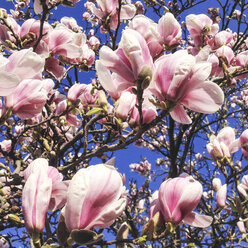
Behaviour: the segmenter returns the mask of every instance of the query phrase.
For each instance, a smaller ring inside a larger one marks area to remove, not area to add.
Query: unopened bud
[[[142,83],[141,84],[142,89],[146,89],[149,85],[152,78],[152,71],[150,67],[145,65],[142,69],[138,76],[138,81]]]

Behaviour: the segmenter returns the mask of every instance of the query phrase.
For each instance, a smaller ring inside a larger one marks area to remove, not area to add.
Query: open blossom
[[[246,198],[247,197],[247,193],[246,193],[248,190],[248,175],[244,175],[246,176],[243,176],[242,181],[237,187],[238,190],[241,195]]]
[[[48,93],[45,88],[46,84],[53,86],[54,82],[50,79],[42,80],[36,80],[28,79],[22,81],[11,95],[6,96],[5,99],[6,108],[12,108],[12,112],[17,115],[21,118],[24,119],[28,119],[33,117],[41,113],[43,107],[48,97]]]
[[[94,5],[91,6],[91,10],[95,16],[104,21],[108,18],[110,19],[110,23],[109,24],[111,29],[116,29],[118,24],[118,14],[117,9],[119,8],[119,4],[118,0],[97,0],[96,3],[97,3],[97,7]],[[136,11],[136,7],[132,4],[121,5],[120,15],[120,19],[121,21],[125,19],[130,19],[135,15]]]
[[[214,35],[218,33],[219,28],[218,24],[213,24],[213,22],[207,15],[203,14],[195,15],[196,14],[191,14],[187,16],[186,17],[186,26],[190,33],[190,35],[193,39],[196,47],[202,46],[204,41],[201,38],[207,35]]]
[[[210,143],[206,146],[208,152],[213,160],[217,160],[226,157],[230,157],[231,155],[229,154],[236,152],[239,148],[239,141],[235,139],[235,133],[233,128],[229,127],[224,127],[226,128],[221,129],[217,136],[212,135],[210,138]]]
[[[182,123],[187,124],[191,123],[191,120],[183,106],[184,106],[191,110],[198,112],[207,114],[216,112],[220,107],[224,100],[224,95],[220,87],[216,84],[210,81],[207,81],[211,71],[211,64],[207,62],[196,62],[196,58],[193,56],[188,54],[186,50],[181,50],[169,55],[165,55],[161,57],[155,62],[154,83],[154,95],[156,95],[160,101],[164,101],[168,104],[171,117],[175,120]]]
[[[29,233],[38,232],[42,232],[45,224],[46,213],[48,210],[53,211],[60,208],[65,204],[66,198],[66,194],[68,186],[68,182],[62,182],[63,176],[59,173],[57,169],[48,165],[48,160],[41,158],[39,158],[30,163],[30,164],[24,172],[24,178],[26,182],[23,189],[22,198],[22,209],[23,209],[25,225]]]
[[[86,40],[86,35],[83,33],[76,33],[74,32],[66,26],[62,24],[58,24],[55,29],[50,32],[49,37],[49,41],[48,46],[49,44],[49,49],[53,55],[62,55],[64,56],[72,59],[80,57],[82,54],[82,44],[84,44]]]
[[[165,222],[170,222],[176,224],[180,224],[184,222],[196,227],[206,227],[210,225],[212,221],[212,217],[198,214],[192,211],[196,208],[201,199],[203,193],[203,189],[201,184],[190,176],[186,174],[183,174],[178,177],[172,179],[168,179],[161,184],[159,191],[157,196],[158,198],[153,199],[152,210],[150,213],[150,219],[159,211],[162,217]]]
[[[104,46],[101,48],[99,56],[101,64],[110,70],[115,73],[117,81],[120,81],[116,91],[120,91],[128,88],[132,86],[136,86],[136,83],[143,68],[146,68],[147,74],[144,76],[151,76],[151,71],[153,67],[152,57],[151,56],[146,42],[142,36],[136,31],[129,29],[123,31],[121,40],[119,46],[119,48],[115,51],[106,46]],[[105,73],[105,72],[101,70],[102,67],[97,66],[97,72],[99,75]]]
[[[140,33],[144,38],[146,42],[149,49],[150,53],[153,58],[158,54],[161,53],[162,49],[163,49],[161,44],[160,43],[160,36],[156,36],[156,32],[153,30],[156,30],[158,25],[157,23],[156,23],[151,19],[144,15],[136,15],[130,22],[128,26],[129,28],[134,30]]]
[[[31,49],[24,49],[20,51],[17,51],[11,54],[8,59],[0,55],[0,92],[1,96],[6,96],[11,94],[15,90],[22,80],[27,79],[41,79],[42,72],[44,69],[45,60],[35,53]]]
[[[67,228],[70,232],[75,229],[84,229],[89,230],[94,227],[99,228],[104,228],[109,227],[124,210],[126,206],[126,199],[123,195],[125,189],[121,175],[111,166],[101,164],[100,164],[86,168],[80,169],[74,176],[71,181],[68,189],[67,200],[64,211],[64,217]]]
[[[159,42],[161,45],[165,45],[166,47],[170,47],[176,44],[180,43],[182,35],[181,26],[173,15],[173,14],[168,12],[160,18],[160,19],[157,26],[154,25],[150,27],[152,27],[152,31],[157,38]],[[158,27],[155,29],[153,29],[153,27]]]

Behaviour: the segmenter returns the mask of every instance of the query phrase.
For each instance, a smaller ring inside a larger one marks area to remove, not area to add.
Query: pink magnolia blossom
[[[38,232],[38,233],[42,232],[45,224],[45,219],[49,204],[52,190],[52,179],[48,177],[47,172],[45,169],[43,164],[36,167],[36,170],[31,173],[28,178],[24,186],[22,194],[22,208],[24,216],[25,225],[28,232],[31,233]]]
[[[240,232],[240,233],[245,234],[247,232],[246,229],[244,222],[241,218],[240,219],[237,223],[237,226]]]
[[[149,18],[143,15],[136,15],[129,24],[128,27],[140,33],[144,38],[146,42],[149,49],[150,53],[153,58],[162,51],[163,48],[160,41],[161,41],[160,35],[154,30],[157,30],[159,25]]]
[[[233,34],[231,32],[223,30],[223,31],[220,32],[216,34],[214,38],[213,39],[209,39],[207,42],[208,46],[209,44],[211,48],[213,50],[215,50],[219,48],[224,45],[229,45],[233,40]]]
[[[66,75],[66,71],[65,67],[60,65],[58,59],[53,57],[50,57],[46,59],[46,63],[45,66],[46,72],[47,72],[53,75],[56,79],[60,80]]]
[[[116,116],[122,119],[122,120],[126,120],[126,119],[134,107],[136,102],[136,95],[133,94],[127,91],[124,91],[121,95],[119,99],[118,100],[115,112],[116,112]]]
[[[111,50],[108,46],[104,46],[101,48],[99,56],[101,64],[110,70],[116,73],[116,77],[121,82],[118,86],[117,90],[120,91],[128,88],[132,86],[136,86],[136,82],[142,69],[146,66],[152,70],[153,66],[152,58],[150,54],[149,49],[143,37],[136,31],[129,29],[123,31],[122,36],[119,47],[116,51]]]
[[[225,184],[221,186],[218,190],[216,194],[216,198],[218,206],[223,208],[224,206],[225,208],[226,203],[227,189],[227,185]]]
[[[64,25],[68,27],[70,29],[75,32],[80,32],[82,31],[82,27],[78,26],[76,19],[75,19],[72,17],[63,17],[60,22]]]
[[[44,105],[45,104],[48,97],[48,93],[46,90],[45,85],[48,84],[52,84],[53,86],[53,82],[51,79],[41,80],[36,80],[28,79],[22,81],[11,95],[8,95],[5,99],[6,108],[12,108],[12,112],[17,115],[21,118],[24,119],[28,119],[33,117],[37,115],[41,112]]]
[[[11,54],[8,59],[0,55],[0,86],[1,96],[6,96],[11,94],[17,87],[22,80],[27,79],[35,78],[36,79],[41,79],[42,72],[44,69],[45,60],[40,57],[40,56],[33,52],[31,48],[29,49],[24,49],[20,51],[17,51]]]
[[[0,248],[9,248],[10,246],[8,241],[2,236],[0,239]]]
[[[156,118],[157,114],[156,108],[149,100],[150,97],[149,94],[146,93],[149,91],[145,91],[143,97],[144,95],[144,101],[143,99],[142,107],[143,123],[149,123]],[[140,115],[138,110],[135,106],[132,110],[131,117],[131,119],[135,120],[135,123],[138,124],[140,123]]]
[[[126,205],[126,199],[123,195],[125,188],[123,185],[123,180],[121,176],[113,167],[101,164],[100,164],[86,168],[80,169],[74,176],[71,181],[68,189],[67,200],[65,207],[64,216],[66,225],[69,231],[76,229],[84,229],[89,230],[94,227],[99,228],[104,228],[109,227],[124,210]]]
[[[218,178],[214,178],[212,181],[212,186],[215,192],[216,191],[217,192],[221,187],[222,185],[221,180]]]
[[[40,35],[40,27],[41,23],[40,20],[37,20],[32,18],[27,20],[22,24],[20,31],[20,38],[21,38],[23,42],[30,39],[30,35],[33,39],[33,41],[28,41],[28,43],[24,46],[27,47],[33,47]],[[43,27],[42,33],[42,37],[35,51],[37,53],[43,56],[44,57],[48,57],[49,55],[49,50],[48,46],[49,34],[53,29],[51,25],[47,22],[44,22]]]
[[[202,39],[203,36],[210,35],[214,35],[218,33],[219,28],[218,24],[213,24],[213,22],[207,15],[203,14],[195,15],[196,14],[191,14],[187,16],[186,17],[186,26],[190,33],[190,35],[193,39],[196,47],[202,46],[204,41]]]
[[[243,131],[239,139],[239,143],[242,150],[242,152],[246,159],[248,156],[248,129],[244,130],[246,131]]]
[[[212,135],[210,138],[210,143],[206,146],[208,152],[213,160],[217,160],[225,157],[229,157],[231,156],[230,154],[235,152],[240,148],[238,140],[235,140],[235,133],[233,128],[229,127],[224,127],[226,128],[221,129],[217,136]]]
[[[0,42],[7,46],[9,45],[6,42],[6,40],[8,40],[14,43],[15,45],[16,41],[16,40],[12,33],[12,31],[5,25],[0,23]],[[7,15],[6,10],[0,8],[0,15],[6,15],[5,21],[8,25],[13,31],[16,35],[19,35],[20,31],[20,27],[19,25],[11,15]]]
[[[100,60],[97,60],[95,64],[96,70],[98,75],[98,79],[100,82],[102,86],[108,93],[112,98],[117,99],[120,97],[121,93],[121,91],[117,91],[119,85],[121,85],[120,81],[116,79],[116,74],[114,73],[111,74],[109,70],[102,64]]]
[[[203,193],[203,189],[201,184],[190,176],[186,174],[183,174],[178,177],[172,179],[168,179],[162,183],[159,189],[157,201],[155,198],[152,205],[153,211],[150,211],[150,218],[154,216],[157,211],[159,211],[163,218],[164,222],[170,222],[176,224],[181,224],[184,222],[196,227],[208,227],[212,221],[212,217],[198,214],[192,211],[196,208],[201,199]]]
[[[237,187],[237,188],[239,192],[243,197],[247,198],[247,194],[246,191],[248,191],[248,175],[244,175],[246,176],[243,176],[242,181]]]
[[[4,139],[6,140],[1,141],[0,144],[1,150],[8,153],[11,151],[12,143],[12,141],[10,140]]]
[[[21,80],[28,79],[41,79],[42,77],[42,73],[44,69],[45,60],[42,58],[31,49],[33,48],[28,48],[30,49],[25,49],[12,53],[8,59],[10,61],[6,64],[5,69],[8,73],[9,72],[16,74]]]
[[[65,204],[66,200],[66,195],[69,181],[62,181],[63,175],[59,173],[57,169],[51,166],[48,166],[48,161],[42,158],[38,158],[31,162],[27,168],[24,172],[24,178],[26,182],[24,186],[22,198],[22,204],[24,216],[25,224],[28,232],[42,232],[43,228],[44,228],[46,212],[49,211],[54,211],[60,208]]]
[[[160,101],[166,101],[170,107],[169,108],[171,117],[175,120],[182,123],[187,124],[191,123],[191,120],[187,114],[183,106],[184,106],[191,110],[198,112],[207,114],[216,112],[220,107],[224,100],[224,94],[218,85],[210,81],[206,81],[210,75],[211,69],[211,64],[207,62],[196,62],[196,58],[188,54],[186,50],[181,50],[169,55],[165,55],[161,57],[155,62],[154,83],[154,93]]]
[[[66,113],[66,120],[70,126],[71,125],[77,127],[81,126],[82,122],[81,120],[77,118],[76,113],[77,112],[71,111],[70,111]],[[68,105],[66,100],[61,100],[63,101],[58,102],[55,109],[55,114],[58,115],[59,115],[66,111],[68,107]]]
[[[161,45],[164,45],[169,48],[170,47],[176,44],[179,44],[181,40],[182,35],[181,26],[173,15],[173,14],[169,12],[162,16],[158,22],[157,29],[152,29],[153,32],[159,41]],[[151,26],[154,27],[156,26]]]
[[[77,58],[81,56],[82,54],[82,47],[81,47],[86,41],[86,35],[83,33],[76,33],[69,29],[69,28],[62,24],[58,24],[55,29],[50,32],[49,35],[49,41],[48,46],[49,44],[49,49],[53,55],[62,55],[69,58]]]
[[[119,4],[118,0],[96,0],[97,5],[97,9],[94,4],[91,9],[91,10],[95,16],[96,15],[99,19],[104,20],[108,18],[110,18],[110,28],[114,30],[117,28],[118,22],[118,15],[117,8],[119,8]],[[121,21],[125,19],[130,19],[135,15],[136,11],[136,7],[132,4],[121,5],[120,18]]]

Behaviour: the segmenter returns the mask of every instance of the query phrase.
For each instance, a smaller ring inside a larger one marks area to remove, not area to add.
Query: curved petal
[[[130,63],[127,61],[123,61],[123,59],[127,59],[121,50],[123,49],[118,49],[116,52],[106,46],[103,46],[100,50],[99,54],[99,58],[102,64],[106,67],[112,71],[117,73],[118,74],[124,79],[129,82],[134,82],[134,77],[133,73],[131,69]]]
[[[211,224],[213,220],[213,218],[211,216],[203,215],[198,214],[194,212],[191,212],[190,214],[185,217],[183,221],[192,226],[196,227],[205,228],[211,225]]]
[[[12,73],[3,71],[0,71],[0,95],[2,96],[6,96],[12,94],[17,87],[20,82],[20,78],[16,75]]]
[[[173,120],[177,121],[184,124],[190,124],[192,122],[190,118],[187,114],[183,106],[181,105],[177,105],[171,112],[170,110],[170,114]]]
[[[182,104],[188,108],[194,111],[207,114],[215,112],[219,109],[222,104],[224,100],[224,96],[223,92],[219,86],[214,83],[210,82],[204,82],[199,85],[186,94],[180,102]]]
[[[53,184],[52,189],[51,197],[48,208],[48,211],[54,211],[61,208],[65,205],[67,197],[67,193],[70,181],[68,179],[67,181],[63,181],[57,182]]]

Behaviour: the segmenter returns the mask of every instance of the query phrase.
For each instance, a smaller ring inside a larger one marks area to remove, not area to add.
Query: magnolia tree
[[[1,132],[0,153],[1,159],[0,168],[0,247],[114,247],[248,247],[248,211],[247,207],[248,175],[248,126],[247,117],[248,95],[247,83],[248,69],[248,25],[246,17],[248,6],[246,1],[211,1],[212,6],[207,6],[204,0],[143,1],[97,0],[86,1],[74,0],[12,0],[8,3],[10,8],[0,9],[0,118]],[[115,164],[115,154],[126,147],[132,153],[131,143],[142,148],[143,156],[154,150],[154,161],[143,160],[138,163]],[[136,179],[128,182],[121,172],[134,171]],[[82,17],[75,19],[72,14],[80,11]],[[63,11],[71,16],[56,18]],[[157,186],[150,187],[155,181]]]

